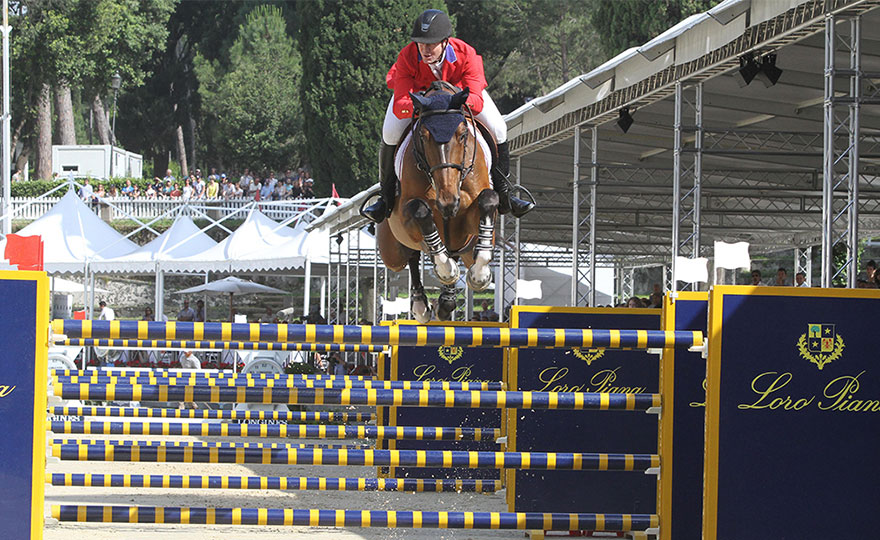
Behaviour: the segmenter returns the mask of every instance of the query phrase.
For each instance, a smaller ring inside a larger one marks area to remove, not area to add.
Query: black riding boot
[[[373,204],[368,207],[361,209],[361,214],[366,218],[376,223],[380,223],[391,214],[395,202],[397,187],[397,180],[394,169],[395,146],[386,144],[383,142],[380,147],[379,155],[380,189],[380,195],[378,200]]]
[[[493,165],[492,174],[493,188],[499,196],[499,213],[504,214],[511,213],[514,217],[519,218],[525,215],[535,207],[534,201],[526,201],[511,195],[510,192],[511,187],[508,179],[509,175],[509,160],[510,162],[508,142],[498,144],[498,151],[497,162]]]

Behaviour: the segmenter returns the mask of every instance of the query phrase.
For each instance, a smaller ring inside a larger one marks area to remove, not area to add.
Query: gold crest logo
[[[463,351],[462,347],[454,346],[442,346],[438,348],[438,354],[440,358],[451,364],[462,357]]]
[[[589,349],[573,348],[572,352],[574,356],[584,361],[589,365],[594,361],[604,356],[605,350],[603,349]]]
[[[808,332],[800,336],[797,345],[800,356],[805,359],[817,365],[819,370],[823,369],[826,364],[840,358],[845,346],[842,336],[836,334],[835,324],[811,323],[808,326]]]

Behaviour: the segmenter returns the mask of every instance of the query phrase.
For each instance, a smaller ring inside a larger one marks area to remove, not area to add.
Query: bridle
[[[465,178],[473,172],[476,156],[476,137],[471,137],[471,130],[476,129],[474,125],[474,116],[469,106],[465,104],[461,109],[427,110],[420,111],[413,126],[413,153],[418,167],[428,178],[435,193],[439,193],[433,174],[437,170],[448,168],[458,169],[459,173],[458,187],[459,191]],[[441,114],[464,114],[464,121],[467,125],[463,154],[461,163],[442,162],[432,166],[427,161],[424,150],[425,142],[420,129],[423,118]],[[475,147],[469,164],[466,165],[468,148],[468,143],[472,139]]]

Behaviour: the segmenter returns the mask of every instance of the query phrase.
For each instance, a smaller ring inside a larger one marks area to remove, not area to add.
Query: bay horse
[[[479,291],[488,288],[492,278],[489,266],[494,248],[494,229],[499,199],[490,182],[491,157],[478,140],[479,128],[466,102],[470,90],[459,90],[447,82],[436,81],[424,95],[411,93],[414,108],[412,129],[398,149],[397,159],[402,161],[399,176],[399,192],[390,217],[378,225],[377,242],[382,260],[389,269],[398,272],[408,265],[412,281],[410,309],[413,315],[420,323],[427,323],[433,315],[419,272],[421,252],[428,253],[432,259],[436,276],[443,286],[437,306],[437,319],[450,320],[456,306],[456,283],[460,275],[458,259],[462,260],[467,268],[466,282],[471,289]]]

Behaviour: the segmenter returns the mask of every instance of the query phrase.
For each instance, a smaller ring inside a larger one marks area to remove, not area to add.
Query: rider
[[[430,9],[423,12],[415,21],[411,36],[412,42],[402,49],[386,77],[388,87],[395,92],[388,106],[383,126],[383,141],[379,154],[380,182],[380,197],[377,202],[361,211],[364,216],[377,223],[390,216],[396,194],[396,180],[394,168],[395,148],[411,120],[413,107],[409,93],[427,90],[434,80],[443,80],[461,88],[468,87],[471,93],[466,102],[475,115],[496,137],[498,155],[491,172],[494,190],[499,194],[499,211],[503,214],[509,213],[518,218],[526,214],[536,205],[532,202],[522,200],[510,194],[509,171],[509,152],[506,122],[485,89],[487,85],[483,69],[482,59],[471,46],[461,40],[452,37],[452,25],[447,15],[440,10]]]

